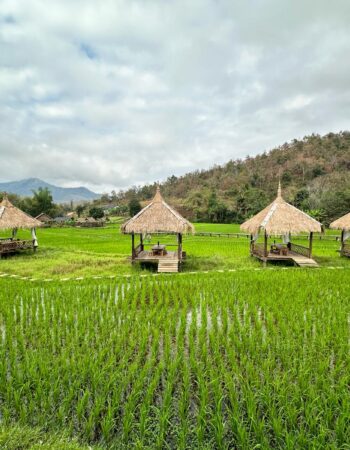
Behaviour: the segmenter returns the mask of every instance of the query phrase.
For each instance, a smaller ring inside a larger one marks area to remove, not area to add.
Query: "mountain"
[[[329,133],[323,136],[316,134],[297,139],[254,157],[248,156],[244,159],[232,160],[223,165],[218,165],[208,170],[199,170],[179,177],[171,176],[161,185],[163,195],[181,214],[193,221],[241,222],[259,211],[275,198],[279,177],[281,180],[284,198],[289,202],[313,215],[325,223],[350,211],[350,132],[344,131],[337,133]],[[154,195],[155,183],[131,189],[118,195],[118,200],[126,203],[135,197],[142,202],[146,202]]]
[[[23,197],[32,196],[33,194],[32,190],[36,190],[40,187],[49,189],[53,197],[54,202],[57,203],[81,202],[94,200],[100,197],[100,195],[95,193],[84,187],[66,188],[53,185],[37,178],[30,178],[22,180],[10,182],[0,183],[0,192],[4,192],[16,194]]]

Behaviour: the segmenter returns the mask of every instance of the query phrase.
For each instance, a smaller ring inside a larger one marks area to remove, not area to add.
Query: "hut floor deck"
[[[25,250],[32,249],[35,251],[35,247],[33,241],[34,240],[23,240],[15,239],[17,240],[9,239],[4,239],[0,240],[0,256],[12,253],[15,253],[19,251]]]
[[[319,267],[316,261],[311,258],[298,254],[294,252],[290,252],[286,255],[280,255],[273,253],[269,252],[267,257],[264,257],[256,253],[253,253],[253,257],[254,256],[265,263],[271,261],[291,261],[298,266],[303,267]]]
[[[174,251],[175,252],[168,252],[164,255],[155,255],[149,251],[142,251],[134,258],[134,262],[158,262],[158,272],[167,273],[165,272],[171,273],[179,271],[179,262],[178,253]]]

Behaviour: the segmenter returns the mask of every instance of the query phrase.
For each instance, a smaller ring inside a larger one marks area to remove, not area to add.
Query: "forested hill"
[[[248,157],[243,160],[232,160],[222,166],[216,166],[210,169],[193,172],[180,177],[171,176],[162,186],[163,196],[189,219],[199,221],[209,220],[214,222],[241,221],[256,213],[275,198],[279,176],[281,180],[284,198],[291,203],[326,223],[350,210],[350,132],[341,132],[336,134],[330,133],[324,136],[315,135],[307,136],[300,140],[295,140],[254,157]],[[118,194],[119,199],[125,201],[136,195],[141,202],[151,199],[156,187],[153,183]]]

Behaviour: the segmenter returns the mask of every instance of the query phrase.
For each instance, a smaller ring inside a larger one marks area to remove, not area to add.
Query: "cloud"
[[[275,0],[256,0],[249,2],[226,0],[157,1],[109,0],[97,3],[91,0],[53,1],[49,5],[39,0],[3,0],[0,15],[0,181],[33,176],[66,185],[86,185],[100,191],[163,179],[237,158],[258,153],[289,140],[314,132],[323,133],[349,128],[350,88],[348,81],[350,42],[347,18],[350,12],[349,1],[339,0],[336,8],[330,2],[305,0],[286,3]]]

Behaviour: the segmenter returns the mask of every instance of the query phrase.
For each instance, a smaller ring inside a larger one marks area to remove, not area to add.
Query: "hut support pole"
[[[264,239],[264,253],[266,259],[268,255],[267,246],[267,234],[265,230]]]
[[[17,233],[17,228],[13,228],[12,231],[12,240],[15,240]]]
[[[309,258],[311,258],[312,254],[312,250],[313,236],[313,232],[310,232],[309,241]]]
[[[32,228],[31,231],[32,238],[33,244],[33,248],[35,252],[38,246],[38,242],[37,239],[36,232],[35,228]]]
[[[178,236],[178,259],[181,260],[182,258],[182,234],[179,233]]]
[[[142,252],[144,250],[143,237],[142,233],[140,233],[140,248]]]
[[[253,253],[253,241],[254,243],[253,239],[253,235],[251,233],[250,238],[250,254],[252,257]]]
[[[344,237],[345,233],[344,229],[342,229],[341,234],[341,244],[340,255],[342,256],[343,254],[345,241]]]
[[[134,261],[135,257],[135,250],[134,246],[135,242],[135,237],[133,232],[131,236],[132,238],[132,261]]]

